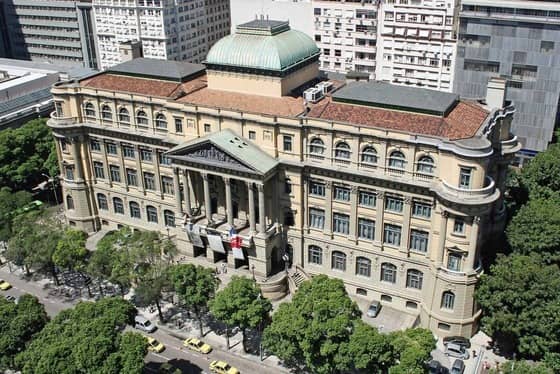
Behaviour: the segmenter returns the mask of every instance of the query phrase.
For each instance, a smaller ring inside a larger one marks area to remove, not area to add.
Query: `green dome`
[[[255,20],[237,27],[236,33],[223,38],[212,47],[207,55],[206,62],[209,68],[232,67],[269,71],[282,72],[302,63],[306,63],[312,60],[317,60],[320,52],[314,41],[304,33],[290,29],[287,22],[260,20]]]

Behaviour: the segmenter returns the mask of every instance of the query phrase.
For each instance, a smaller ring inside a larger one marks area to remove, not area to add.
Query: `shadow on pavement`
[[[171,359],[166,363],[169,364],[158,362],[147,362],[144,368],[144,373],[149,374],[157,373],[166,374],[175,374],[179,372],[175,369],[179,369],[182,374],[199,374],[204,373],[204,370],[195,364],[187,360],[181,359]]]

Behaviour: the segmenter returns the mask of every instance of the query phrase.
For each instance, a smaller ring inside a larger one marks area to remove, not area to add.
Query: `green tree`
[[[506,232],[508,241],[514,252],[525,254],[538,253],[546,262],[555,262],[560,260],[560,201],[552,199],[531,199],[524,205],[519,210],[508,225]]]
[[[272,323],[264,330],[263,343],[264,347],[285,362],[288,366],[307,369],[315,373],[330,373],[349,369],[347,359],[342,348],[348,343],[356,321],[360,318],[361,313],[357,306],[348,296],[343,283],[341,279],[331,279],[324,275],[319,275],[311,280],[303,283],[293,298],[292,302],[281,304],[276,312],[272,317]]]
[[[82,231],[70,229],[66,229],[64,232],[62,237],[59,241],[53,254],[53,260],[56,265],[63,268],[74,270],[80,270],[84,268],[86,259],[88,252],[85,246],[87,238],[87,234]]]
[[[490,372],[490,374],[553,374],[554,372],[543,364],[539,363],[529,363],[525,361],[508,361],[500,365],[499,370],[493,369]]]
[[[530,199],[557,197],[560,190],[560,144],[553,144],[545,151],[538,154],[524,166],[521,172],[520,179],[521,185],[528,190]]]
[[[558,266],[546,264],[538,255],[528,256],[517,254],[512,254],[508,256],[499,256],[497,261],[490,269],[490,273],[482,275],[475,297],[483,311],[483,316],[481,321],[482,329],[492,337],[501,346],[511,349],[515,349],[525,358],[540,359],[548,352],[558,352],[560,348],[560,274]]]
[[[227,327],[238,326],[242,332],[242,342],[244,350],[246,351],[246,335],[247,329],[255,329],[261,326],[264,320],[266,321],[272,306],[269,300],[261,296],[261,291],[255,281],[245,277],[233,276],[225,288],[218,292],[213,300],[210,301],[210,309],[215,318],[225,323]],[[226,329],[227,346],[229,350],[229,342],[228,329]]]
[[[50,130],[46,125],[46,119],[35,119],[16,129],[7,129],[0,132],[0,187],[6,186],[16,190],[29,189],[45,179],[41,174],[48,173],[51,175],[58,175],[53,136]]]
[[[0,241],[7,241],[12,237],[14,225],[13,226],[15,212],[32,201],[32,197],[31,193],[24,191],[13,192],[9,187],[2,187],[0,190]]]
[[[16,356],[16,366],[24,373],[42,374],[59,373],[63,374],[78,373],[142,373],[143,362],[147,347],[143,337],[135,333],[120,334],[125,324],[131,324],[137,311],[130,303],[120,298],[103,298],[96,303],[88,302],[80,302],[72,309],[64,310],[46,325],[36,336],[28,346],[26,350]]]
[[[134,299],[138,306],[145,307],[155,304],[157,309],[160,322],[164,322],[164,317],[161,309],[162,293],[170,288],[170,283],[167,277],[159,276],[152,279],[144,279],[139,282],[135,288],[135,299]]]
[[[9,368],[14,368],[14,359],[15,355],[24,350],[27,343],[31,341],[35,334],[41,330],[48,321],[48,318],[43,305],[39,303],[37,298],[29,294],[25,294],[20,297],[17,304],[0,299],[0,353],[0,371]]]
[[[203,331],[202,316],[208,309],[208,303],[213,298],[218,286],[218,281],[212,269],[200,266],[196,266],[192,264],[183,264],[174,266],[170,269],[171,279],[174,289],[180,300],[194,312],[199,324],[200,334],[203,337]]]
[[[403,330],[390,334],[391,342],[393,349],[397,354],[396,364],[389,369],[389,374],[421,374],[425,373],[424,365],[431,358],[431,353],[436,347],[436,340],[430,330],[419,328]]]

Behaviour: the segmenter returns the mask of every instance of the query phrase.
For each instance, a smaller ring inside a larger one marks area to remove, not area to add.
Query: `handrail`
[[[487,182],[487,186],[482,188],[476,189],[467,189],[454,186],[442,179],[442,184],[444,187],[445,192],[458,197],[463,197],[468,198],[470,197],[475,198],[486,197],[491,196],[495,189],[495,184],[494,180],[490,177],[486,175],[485,181]]]

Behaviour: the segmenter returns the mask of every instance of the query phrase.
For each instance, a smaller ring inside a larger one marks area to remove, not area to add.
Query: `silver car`
[[[368,317],[374,318],[379,314],[381,307],[381,305],[379,301],[373,301],[370,305],[366,313]]]
[[[446,345],[445,353],[446,355],[452,357],[459,358],[465,360],[469,358],[469,353],[467,349],[463,346],[454,343],[450,343]]]
[[[135,318],[135,328],[143,331],[146,332],[150,333],[156,330],[156,326],[155,325],[151,323],[151,321],[144,317],[138,314]]]

